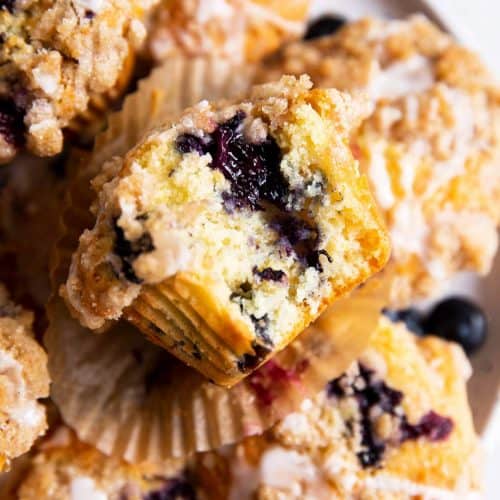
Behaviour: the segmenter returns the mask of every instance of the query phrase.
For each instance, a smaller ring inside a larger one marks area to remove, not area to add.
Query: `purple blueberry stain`
[[[318,248],[319,244],[319,232],[317,228],[306,221],[289,213],[278,217],[271,221],[270,227],[278,234],[278,243],[284,255],[289,256],[294,254],[299,262],[305,267],[312,267],[323,273],[323,267],[320,262],[320,256],[324,255],[330,263],[332,260],[326,250]]]
[[[288,211],[294,210],[299,211],[304,209],[305,199],[319,201],[325,190],[326,180],[321,172],[316,172],[312,179],[305,180],[304,185],[302,188],[295,187],[294,189],[290,190],[290,194],[288,195],[287,208]]]
[[[383,458],[388,442],[378,437],[375,428],[375,422],[371,415],[375,408],[378,414],[386,414],[398,420],[399,435],[398,439],[400,443],[411,440],[422,438],[435,442],[447,439],[453,430],[453,421],[449,418],[432,411],[427,412],[417,424],[410,424],[401,407],[404,397],[403,393],[390,387],[382,380],[376,378],[374,372],[363,365],[359,363],[359,374],[353,382],[349,383],[346,375],[330,381],[326,388],[327,396],[339,399],[346,398],[355,398],[360,414],[359,420],[361,436],[360,444],[362,449],[357,453],[358,459],[362,467],[371,467],[378,466]],[[349,428],[353,428],[351,423]]]
[[[253,266],[252,272],[257,278],[263,281],[269,281],[283,284],[287,284],[287,276],[285,272],[281,270],[277,270],[269,267],[267,267],[261,270],[258,269],[257,266]]]
[[[178,137],[176,141],[176,147],[178,151],[184,154],[195,152],[201,156],[208,153],[207,143],[201,138],[192,134],[187,134],[187,133]]]
[[[5,99],[0,99],[0,136],[2,136],[7,143],[16,148],[20,148],[24,143],[24,134],[25,130],[24,117],[24,110],[13,101]]]
[[[254,325],[254,329],[258,338],[267,346],[272,347],[273,345],[273,341],[269,336],[267,332],[269,327],[269,318],[267,313],[260,317],[258,317],[252,314],[250,317]]]
[[[308,258],[308,263],[310,267],[315,267],[313,268],[317,269],[321,274],[324,270],[323,266],[320,260],[320,256],[324,256],[328,262],[328,263],[332,263],[333,261],[332,257],[328,253],[326,250],[322,249],[320,250],[316,250],[311,253]]]
[[[230,300],[238,304],[241,312],[244,312],[244,300],[252,300],[253,296],[253,291],[252,286],[247,280],[239,285],[235,291],[230,294]]]
[[[423,416],[417,424],[409,424],[405,418],[403,418],[400,428],[401,432],[401,441],[412,440],[423,437],[432,442],[438,442],[447,439],[453,430],[453,421],[448,417],[442,416],[431,410]]]

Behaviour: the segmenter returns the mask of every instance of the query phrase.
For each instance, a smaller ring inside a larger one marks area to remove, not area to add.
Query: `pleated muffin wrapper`
[[[52,396],[67,424],[74,428],[80,439],[95,446],[104,453],[118,456],[133,462],[161,460],[216,448],[262,432],[299,407],[303,400],[316,394],[331,379],[340,375],[365,348],[376,325],[381,308],[385,305],[385,292],[365,285],[347,299],[340,300],[284,350],[245,379],[229,389],[214,385],[200,374],[152,343],[133,325],[124,321],[108,324],[100,334],[82,327],[71,315],[61,298],[55,293],[48,306],[49,327],[45,337],[52,380]],[[99,173],[104,162],[117,155],[122,155],[137,143],[143,134],[160,123],[164,123],[185,107],[201,100],[228,97],[244,92],[250,81],[249,72],[221,60],[195,60],[171,59],[139,84],[138,91],[125,99],[123,111],[110,117],[108,129],[98,136],[92,153],[75,151],[70,159],[74,175],[69,185],[62,217],[62,233],[53,254],[51,275],[55,291],[66,280],[71,258],[83,230],[93,225],[95,216],[88,210],[96,194],[90,189],[90,180]]]
[[[285,349],[231,389],[215,385],[200,374],[146,339],[132,324],[123,321],[113,324],[104,334],[96,334],[82,327],[69,313],[61,298],[54,297],[49,305],[50,325],[45,338],[49,356],[49,368],[52,379],[52,396],[65,422],[75,429],[80,439],[93,445],[106,454],[119,456],[131,462],[163,460],[172,457],[186,456],[194,452],[214,449],[240,440],[244,437],[261,433],[288,414],[298,409],[302,401],[320,391],[328,381],[342,374],[367,346],[371,333],[375,329],[384,301],[379,293],[375,297],[360,290],[350,298],[341,299]]]

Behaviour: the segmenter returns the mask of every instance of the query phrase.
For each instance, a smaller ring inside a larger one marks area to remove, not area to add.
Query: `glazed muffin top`
[[[224,0],[220,1],[204,0],[163,0],[154,14],[148,27],[147,51],[154,60],[160,61],[175,54],[183,54],[189,56],[218,56],[238,61],[255,62],[276,49],[280,44],[300,37],[304,31],[310,0],[295,0],[286,2],[255,0]]]
[[[470,374],[470,367],[461,349],[456,345],[431,337],[419,339],[405,329],[402,324],[392,324],[382,317],[367,350],[343,376],[331,381],[319,395],[303,402],[301,410],[288,416],[263,436],[248,438],[238,445],[225,450],[197,456],[195,472],[205,490],[214,491],[218,498],[289,498],[390,499],[471,497],[479,491],[478,464],[478,445],[467,400],[465,382]]]
[[[398,278],[395,282],[394,300],[400,302],[434,294],[446,278],[461,270],[488,272],[497,246],[497,226],[500,219],[500,94],[498,85],[476,55],[458,44],[422,16],[415,16],[402,21],[367,19],[347,25],[336,34],[308,42],[292,43],[264,64],[257,79],[271,81],[280,73],[309,73],[316,85],[367,93],[376,105],[374,113],[365,121],[352,142],[353,151],[370,179],[377,202],[383,210],[391,233]]]
[[[68,427],[61,426],[51,431],[50,435],[38,443],[36,448],[31,454],[18,479],[8,486],[9,492],[13,497],[22,500],[38,499],[69,500],[79,499],[112,500],[118,499],[137,500],[161,498],[174,498],[182,494],[189,495],[193,490],[183,475],[183,461],[173,460],[159,464],[144,463],[138,464],[130,464],[120,459],[106,456],[93,447],[81,442]]]
[[[0,48],[0,163],[10,161],[23,146],[38,156],[51,156],[61,151],[63,142],[62,128],[68,126],[73,119],[87,110],[91,98],[111,92],[125,73],[129,72],[134,49],[138,47],[144,38],[145,30],[141,22],[144,12],[150,8],[154,0],[127,1],[123,0],[105,0],[72,2],[68,0],[9,1],[0,11],[0,30],[2,37]]]

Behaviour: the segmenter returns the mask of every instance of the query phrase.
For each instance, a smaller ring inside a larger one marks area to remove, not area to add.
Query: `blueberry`
[[[207,151],[207,145],[205,144],[203,139],[192,134],[186,133],[178,137],[176,141],[176,146],[178,151],[184,154],[192,152],[196,152],[200,155],[204,155]]]
[[[282,154],[278,145],[274,138],[270,136],[260,143],[249,143],[243,133],[243,122],[246,116],[243,111],[238,111],[234,116],[225,122],[218,125],[212,133],[201,138],[190,134],[183,134],[178,137],[176,143],[178,151],[184,154],[188,152],[196,152],[200,155],[210,153],[212,158],[210,167],[219,170],[231,184],[231,190],[222,194],[225,209],[229,212],[239,209],[248,208],[252,210],[262,210],[262,203],[271,203],[279,208],[283,208],[289,194],[289,186],[280,169]]]
[[[237,366],[240,372],[245,373],[250,371],[254,369],[268,356],[271,351],[270,349],[255,342],[252,345],[255,354],[250,354],[246,353],[237,360]]]
[[[376,443],[365,439],[364,434],[364,425],[362,422],[362,441],[363,451],[357,453],[358,460],[363,468],[372,467],[379,465],[383,458],[386,447],[385,443]]]
[[[304,40],[309,40],[333,34],[345,24],[346,20],[341,17],[329,15],[325,15],[318,18],[310,23],[304,36]]]
[[[358,378],[364,382],[359,386],[355,384],[350,386],[348,394],[345,387],[345,375],[331,381],[327,384],[327,396],[341,398],[354,397],[358,406],[360,415],[361,443],[362,450],[357,454],[359,461],[363,468],[377,466],[382,460],[387,445],[376,436],[371,415],[372,409],[377,407],[381,412],[394,415],[396,409],[401,403],[403,399],[403,393],[390,387],[383,380],[374,380],[374,372],[360,363]]]
[[[388,309],[383,309],[383,314],[393,322],[403,322],[408,330],[419,336],[424,336],[425,330],[422,325],[423,319],[421,313],[417,310],[413,308],[409,308],[407,309],[396,310]]]
[[[139,284],[142,282],[136,275],[133,268],[133,263],[136,258],[143,253],[148,253],[154,250],[155,248],[150,234],[146,232],[136,240],[130,241],[126,239],[124,231],[118,224],[116,219],[114,219],[113,224],[115,235],[115,240],[113,248],[114,253],[120,257],[122,262],[122,266],[121,271],[126,279],[132,283]]]
[[[252,271],[255,276],[262,280],[271,281],[281,283],[286,283],[287,279],[286,273],[281,270],[276,270],[269,267],[262,269],[264,270],[259,270],[255,265]]]
[[[264,344],[271,347],[273,346],[273,342],[268,333],[269,323],[269,318],[267,314],[265,314],[261,317],[257,317],[251,313],[250,318],[254,326],[255,331],[258,338],[263,341]]]
[[[453,430],[454,425],[452,420],[431,410],[423,416],[417,424],[410,424],[405,413],[401,413],[404,394],[400,391],[389,386],[384,381],[377,378],[374,372],[363,364],[359,364],[359,374],[356,379],[349,384],[345,374],[329,382],[326,388],[328,397],[345,398],[354,398],[357,404],[360,416],[359,421],[361,436],[361,449],[357,454],[358,460],[363,468],[378,466],[383,459],[386,448],[390,441],[380,438],[377,434],[373,417],[373,410],[377,409],[376,414],[385,414],[399,420],[400,437],[399,442],[424,438],[434,442],[447,439]]]
[[[24,142],[24,134],[25,130],[24,117],[24,110],[19,107],[14,101],[0,98],[0,134],[6,142],[17,148],[21,147]]]
[[[15,0],[0,0],[0,10],[6,10],[11,13],[15,12],[14,11],[15,4]]]
[[[299,261],[306,267],[314,267],[320,272],[323,270],[319,261],[319,256],[323,255],[331,262],[331,257],[323,250],[318,250],[319,238],[319,232],[317,227],[293,214],[287,214],[275,218],[271,221],[270,226],[279,236],[279,244],[285,253],[289,256],[293,251]]]
[[[470,354],[477,350],[484,342],[487,334],[487,321],[484,312],[476,305],[467,299],[460,297],[452,297],[442,301],[436,305],[425,320],[423,324],[425,332],[436,335],[445,339],[457,342],[463,347],[466,353]]]
[[[443,416],[431,410],[422,417],[418,423],[413,425],[408,423],[406,416],[404,416],[400,425],[401,437],[401,442],[418,439],[423,437],[432,442],[437,442],[445,440],[449,437],[454,427],[454,421],[448,417]]]

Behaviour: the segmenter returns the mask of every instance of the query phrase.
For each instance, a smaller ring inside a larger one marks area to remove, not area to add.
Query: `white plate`
[[[458,294],[471,297],[482,307],[488,317],[489,333],[486,343],[476,355],[471,358],[474,372],[468,386],[470,400],[476,427],[483,436],[483,441],[487,456],[485,469],[486,483],[486,497],[491,500],[500,498],[497,488],[500,480],[497,473],[500,468],[500,345],[500,295],[499,291],[500,273],[500,254],[498,254],[490,275],[484,278],[468,273],[458,275],[446,285],[443,295]],[[465,27],[461,26],[460,21],[445,8],[442,2],[434,0],[316,0],[313,5],[312,16],[327,12],[338,14],[348,19],[354,19],[368,15],[390,18],[402,18],[414,13],[423,13],[445,30],[449,32],[466,45],[477,46]]]

